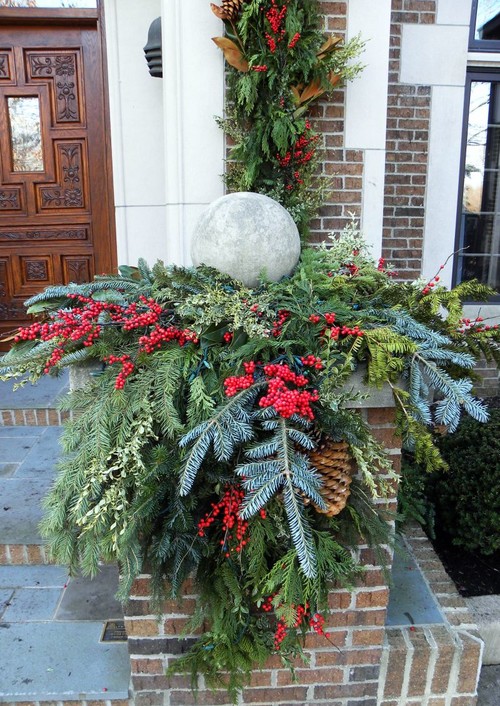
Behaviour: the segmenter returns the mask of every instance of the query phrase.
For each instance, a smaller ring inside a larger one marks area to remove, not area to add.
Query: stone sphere
[[[201,216],[195,227],[191,244],[191,256],[195,266],[203,264],[213,267],[241,282],[248,287],[256,287],[259,282],[259,275],[263,274],[269,281],[277,281],[282,277],[291,273],[298,263],[300,252],[300,238],[297,227],[289,213],[276,201],[264,195],[247,192],[239,192],[224,196],[211,203]]]

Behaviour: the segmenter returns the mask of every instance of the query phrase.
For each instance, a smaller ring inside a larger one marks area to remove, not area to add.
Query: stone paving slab
[[[47,474],[52,477],[60,452],[59,442],[62,432],[62,427],[46,427],[26,456],[15,474],[15,478],[26,478],[32,476],[40,477],[40,474]],[[2,448],[4,439],[0,439],[0,449]]]
[[[0,619],[2,619],[4,613],[8,606],[13,595],[13,589],[0,589]]]
[[[2,657],[2,667],[0,671],[0,701],[24,701],[98,699],[127,699],[130,668],[127,643],[100,643],[103,627],[102,622],[87,622],[73,623],[65,622],[60,623],[12,623],[0,630],[0,653]]]
[[[38,529],[43,513],[41,505],[42,500],[47,494],[52,482],[52,477],[46,475],[38,478],[31,477],[27,478],[5,477],[0,478],[0,542],[4,544],[41,544],[42,542]]]
[[[69,390],[68,372],[64,371],[60,377],[45,376],[40,379],[36,385],[29,383],[14,391],[13,388],[15,381],[0,381],[0,409],[26,409],[53,408],[57,405],[57,401],[60,396]]]
[[[403,548],[398,547],[395,552],[392,570],[392,582],[386,620],[386,625],[391,627],[412,625],[441,624],[445,622],[443,615],[422,574],[413,557]]]
[[[68,579],[68,571],[66,567],[51,565],[37,565],[33,566],[0,566],[0,589],[33,588],[49,588],[54,587],[62,589],[67,583]]]
[[[477,706],[500,706],[500,665],[495,665],[493,666],[483,666],[480,677],[478,689],[478,695]]]
[[[12,477],[16,473],[19,468],[20,464],[18,463],[0,463],[0,478],[5,477]]]
[[[3,462],[9,462],[22,463],[35,444],[40,438],[40,436],[33,435],[20,437],[15,436],[3,437],[0,441],[0,457]]]
[[[0,444],[2,443],[2,439],[8,437],[25,437],[39,436],[45,431],[46,427],[42,426],[0,426]]]
[[[3,623],[42,621],[49,621],[53,619],[62,596],[63,589],[59,588],[19,588],[14,592],[2,617]]]
[[[123,606],[114,598],[118,585],[118,568],[114,566],[102,566],[97,576],[92,579],[85,577],[71,577],[55,616],[55,620],[100,620],[119,619],[123,618]]]

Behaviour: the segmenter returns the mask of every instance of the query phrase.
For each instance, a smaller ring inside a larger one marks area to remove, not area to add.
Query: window
[[[484,52],[491,51],[496,52],[500,51],[500,0],[473,0],[469,47],[470,51],[479,51]]]
[[[468,108],[466,112],[465,143],[462,160],[463,186],[461,213],[459,220],[458,253],[456,260],[456,282],[475,278],[484,283],[500,291],[500,74],[486,74],[478,72],[468,76],[466,95]]]

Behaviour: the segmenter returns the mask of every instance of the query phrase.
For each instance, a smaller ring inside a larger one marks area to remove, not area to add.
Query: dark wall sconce
[[[144,49],[150,75],[154,77],[163,78],[162,63],[162,45],[161,22],[161,18],[157,17],[151,24],[148,33],[148,41]]]

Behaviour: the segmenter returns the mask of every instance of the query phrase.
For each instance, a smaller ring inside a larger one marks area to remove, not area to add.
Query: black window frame
[[[465,185],[465,168],[469,121],[471,86],[472,82],[479,81],[500,82],[500,65],[498,69],[487,67],[474,67],[467,70],[465,89],[464,114],[463,119],[460,164],[459,179],[459,187],[457,209],[455,242],[453,262],[452,281],[453,288],[463,280],[458,280],[458,275],[461,240],[464,189]],[[497,294],[488,299],[488,303],[500,303],[500,290]]]
[[[475,38],[476,21],[477,17],[478,5],[479,0],[472,0],[472,7],[470,27],[469,38],[469,51],[474,52],[500,52],[500,40],[479,40]]]

